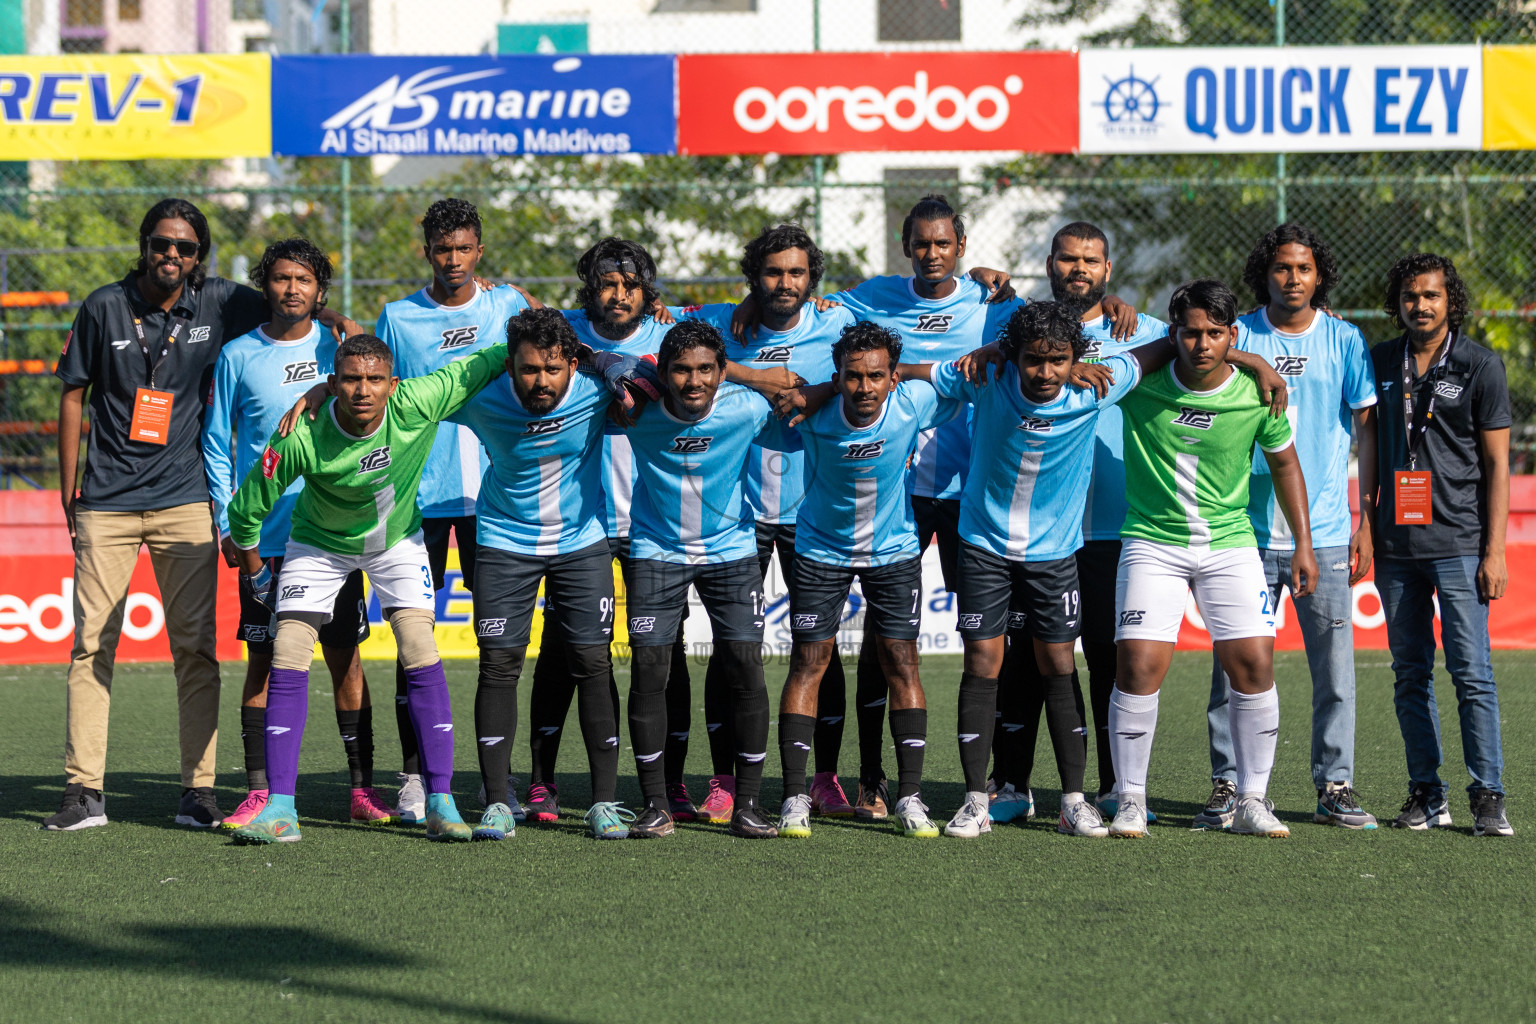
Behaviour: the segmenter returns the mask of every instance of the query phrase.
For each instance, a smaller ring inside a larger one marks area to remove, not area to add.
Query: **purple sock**
[[[299,753],[307,716],[309,671],[274,669],[270,671],[265,722],[265,751],[270,793],[277,795],[295,795]]]
[[[408,710],[420,745],[422,771],[428,793],[451,793],[453,750],[452,714],[449,694],[442,662],[439,660],[426,667],[406,670]]]

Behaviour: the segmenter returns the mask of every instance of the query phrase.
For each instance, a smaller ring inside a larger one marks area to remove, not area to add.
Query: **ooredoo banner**
[[[1480,46],[1084,49],[1080,55],[1081,152],[1126,153],[1477,150],[1483,145],[1483,68],[1481,47]]]
[[[678,57],[679,152],[698,156],[759,153],[818,154],[876,150],[1024,150],[1036,152],[1071,152],[1077,147],[1077,55],[1067,52],[960,53],[916,53],[905,52],[753,55],[685,55]]]

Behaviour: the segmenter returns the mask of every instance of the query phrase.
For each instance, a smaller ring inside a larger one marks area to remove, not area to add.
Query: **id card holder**
[[[1400,469],[1393,473],[1395,501],[1395,521],[1397,525],[1428,525],[1432,523],[1431,474],[1427,471]]]
[[[167,445],[169,437],[174,394],[140,386],[136,391],[129,435],[131,440],[160,445]]]

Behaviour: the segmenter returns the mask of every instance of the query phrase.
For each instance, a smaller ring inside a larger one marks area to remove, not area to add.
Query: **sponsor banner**
[[[1422,150],[1476,150],[1482,147],[1484,90],[1482,48],[1471,46],[1087,49],[1080,53],[1081,151],[1086,153],[1287,152]]]
[[[1536,149],[1536,105],[1531,102],[1536,93],[1536,46],[1489,46],[1484,49],[1484,148],[1491,150],[1516,149]]]
[[[266,156],[271,154],[270,59],[266,54],[208,55],[118,55],[0,56],[0,160],[192,158],[207,159],[243,156]]]
[[[284,114],[273,126],[273,150],[281,155],[567,155],[675,152],[674,58],[668,55],[614,56],[393,57],[354,55],[350,56],[281,56],[272,58],[272,107]]]
[[[679,152],[698,156],[760,153],[819,154],[875,150],[1021,150],[1037,152],[1072,152],[1077,146],[1077,125],[1071,102],[1077,83],[1077,57],[1070,52],[826,53],[758,55],[685,55],[678,57],[679,109]]]

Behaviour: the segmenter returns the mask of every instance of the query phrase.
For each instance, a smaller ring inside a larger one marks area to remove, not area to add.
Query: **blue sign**
[[[576,155],[633,153],[670,154],[676,150],[675,61],[671,55],[617,56],[390,57],[357,55],[273,56],[272,62],[273,151],[280,155]]]

